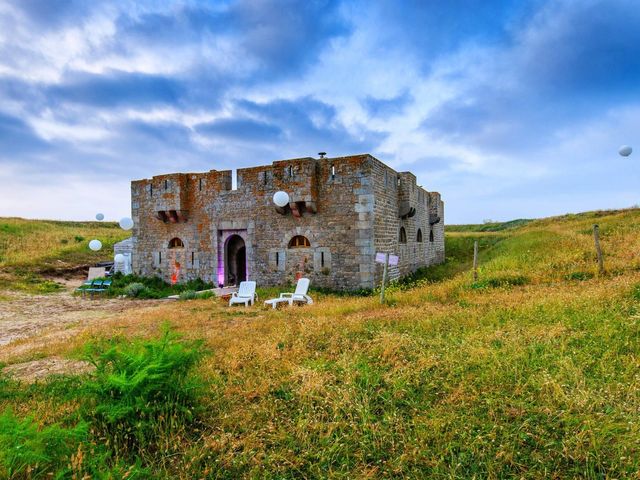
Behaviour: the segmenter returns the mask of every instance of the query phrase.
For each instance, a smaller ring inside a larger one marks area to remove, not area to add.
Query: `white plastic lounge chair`
[[[256,289],[256,281],[244,281],[240,283],[238,292],[233,292],[231,297],[229,301],[229,306],[242,303],[246,306],[250,304],[252,305],[257,298]]]
[[[279,298],[272,299],[265,301],[265,305],[271,305],[275,309],[278,303],[287,303],[291,306],[295,302],[302,302],[306,304],[313,304],[313,300],[307,293],[309,288],[310,280],[307,278],[300,278],[297,283],[295,293],[281,293]]]

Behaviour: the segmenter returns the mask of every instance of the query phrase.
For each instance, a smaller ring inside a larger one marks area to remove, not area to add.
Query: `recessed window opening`
[[[164,180],[164,189],[167,190],[168,188],[168,181],[166,180]]]
[[[331,178],[333,179],[335,178],[336,168],[335,170],[335,165],[331,165]]]
[[[278,267],[280,262],[279,261],[279,252],[276,252],[275,261],[277,267]]]
[[[158,252],[158,260],[161,265],[162,262],[162,252]]]
[[[191,252],[191,260],[192,266],[195,262],[195,252]]]
[[[264,185],[267,185],[268,181],[268,173],[266,170],[263,174],[263,181]]]
[[[199,190],[202,191],[203,185],[203,181],[201,177],[199,180]]]
[[[398,175],[397,180],[397,186],[400,187],[401,183],[401,179]]]
[[[401,227],[399,233],[399,242],[402,244],[406,244],[407,242],[406,231],[404,227]]]
[[[294,166],[290,165],[288,167],[288,173],[289,177],[293,177],[293,167]]]
[[[150,184],[150,196],[153,196],[153,184]]]
[[[291,248],[310,248],[310,243],[309,241],[306,237],[299,235],[293,237],[289,243],[288,247]]]
[[[429,241],[431,242],[434,242],[434,233],[432,228],[430,231],[429,237]]]
[[[181,239],[176,237],[176,238],[171,239],[169,243],[169,249],[180,248],[184,248],[184,244],[182,240]]]
[[[324,267],[325,265],[325,253],[323,252],[321,252],[321,267]]]
[[[423,242],[423,238],[421,229],[419,228],[417,232],[416,238],[416,242],[421,243]]]

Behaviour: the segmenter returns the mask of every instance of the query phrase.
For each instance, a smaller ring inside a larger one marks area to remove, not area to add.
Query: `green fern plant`
[[[185,342],[165,326],[161,338],[147,341],[117,342],[91,346],[87,358],[96,366],[95,377],[86,384],[88,401],[84,410],[85,417],[94,427],[99,438],[105,439],[118,455],[155,456],[167,444],[166,439],[176,432],[183,431],[196,420],[203,383],[192,370],[204,355],[201,342]]]
[[[10,410],[6,410],[0,417],[0,478],[16,479],[21,478],[49,478],[50,474],[57,473],[59,478],[69,472],[68,465],[70,459],[78,447],[78,443],[87,439],[87,425],[83,422],[72,428],[65,428],[56,424],[40,428],[33,418],[18,419]]]

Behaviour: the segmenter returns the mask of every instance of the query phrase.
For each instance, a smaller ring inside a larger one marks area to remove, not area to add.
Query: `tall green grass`
[[[115,339],[96,342],[88,346],[87,357],[97,367],[93,374],[74,384],[63,377],[24,390],[5,378],[0,383],[7,395],[0,400],[29,401],[31,396],[42,399],[51,398],[61,407],[69,404],[79,406],[56,423],[41,426],[34,416],[20,418],[8,409],[0,417],[0,478],[150,478],[150,467],[158,467],[170,456],[179,451],[184,440],[198,435],[198,420],[202,414],[201,398],[205,383],[193,370],[204,355],[201,342],[183,341],[166,327],[158,339],[129,341]]]
[[[80,441],[87,439],[87,425],[83,423],[79,424],[73,428],[64,428],[56,424],[40,428],[33,418],[18,419],[11,411],[7,410],[0,417],[0,477],[5,478],[46,478],[49,472],[56,472],[61,476],[70,472],[68,465],[71,456],[75,453]]]

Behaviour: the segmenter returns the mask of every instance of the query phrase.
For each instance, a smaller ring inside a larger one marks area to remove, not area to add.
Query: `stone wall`
[[[397,279],[410,273],[422,266],[427,266],[444,261],[444,207],[439,194],[434,192],[428,192],[416,184],[416,178],[411,172],[397,172],[374,158],[373,176],[375,204],[374,211],[374,242],[376,251],[399,255],[399,265],[389,267],[389,279]],[[430,216],[433,206],[441,215],[439,223],[430,225]],[[375,285],[381,282],[383,265],[375,265]],[[430,241],[430,232],[433,228],[435,241]],[[401,236],[401,228],[404,232]]]
[[[245,243],[247,277],[265,285],[292,284],[299,275],[309,277],[315,286],[346,289],[373,288],[379,280],[380,269],[374,262],[375,251],[400,252],[401,263],[392,273],[394,277],[406,274],[418,267],[444,258],[444,244],[439,244],[439,224],[434,225],[435,241],[429,246],[429,210],[431,203],[442,210],[439,194],[430,194],[415,185],[415,177],[409,173],[397,173],[369,154],[325,159],[304,158],[279,161],[269,165],[237,170],[237,189],[232,189],[232,173],[228,171],[164,175],[132,182],[132,210],[134,222],[134,272],[144,275],[157,275],[169,281],[183,281],[199,277],[217,284],[230,283],[225,265],[231,260],[225,247],[232,238],[240,237]],[[284,208],[276,208],[271,197],[278,190],[287,191],[291,202]],[[306,237],[311,245],[301,248],[289,248],[290,239],[299,235]],[[401,204],[414,206],[416,213],[410,218],[400,219]],[[407,244],[398,245],[398,232],[400,225],[406,228]],[[422,230],[423,243],[416,242],[417,228]]]

